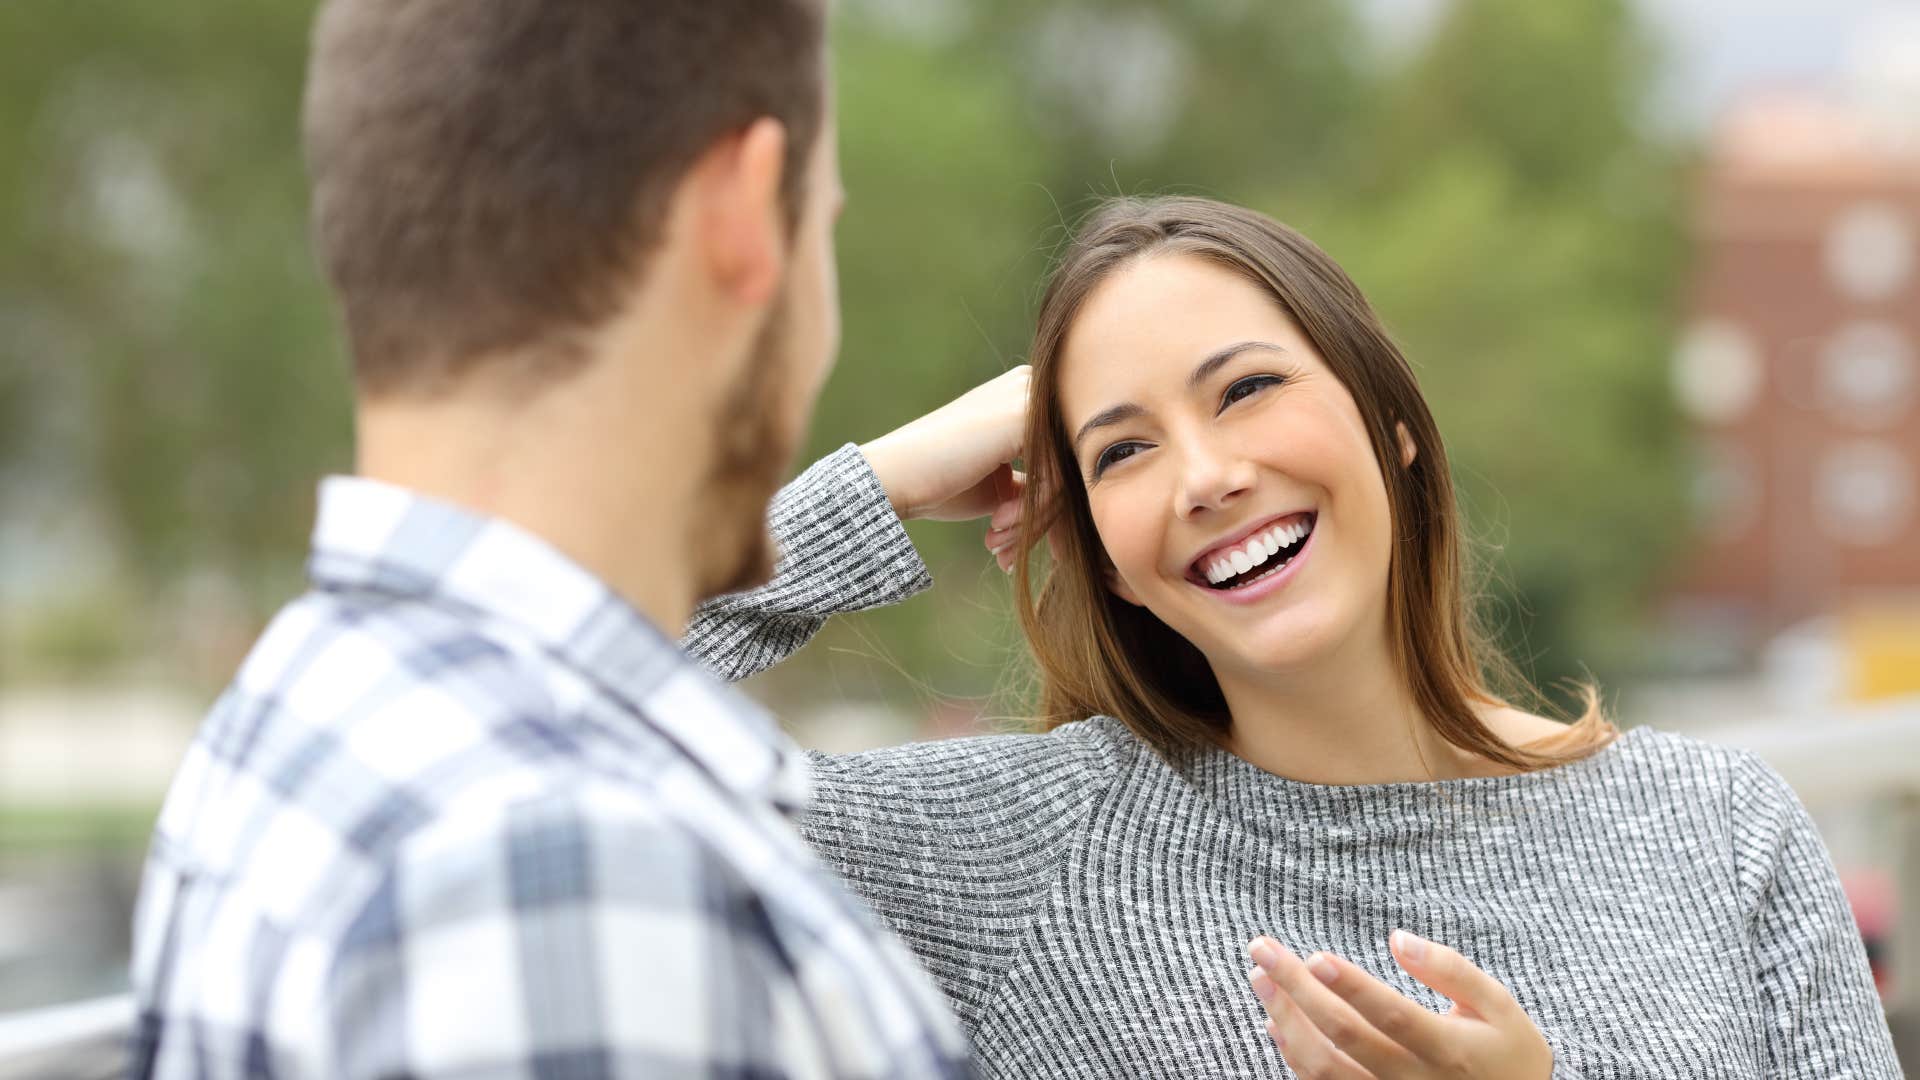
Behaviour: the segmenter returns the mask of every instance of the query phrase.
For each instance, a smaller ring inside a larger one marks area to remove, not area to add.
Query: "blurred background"
[[[1507,647],[1552,695],[1567,677],[1596,676],[1623,725],[1648,723],[1758,749],[1792,780],[1828,835],[1908,1056],[1920,1011],[1920,8],[1909,0],[1201,0],[1162,4],[1067,0],[837,0],[836,63],[848,208],[839,235],[846,345],[815,425],[813,452],[873,437],[1020,361],[1047,258],[1091,200],[1112,193],[1196,192],[1252,205],[1303,229],[1350,269],[1408,350],[1447,437],[1488,573],[1483,597]],[[297,116],[311,3],[81,4],[12,0],[0,14],[0,1041],[86,1023],[86,1011],[26,1012],[120,992],[138,864],[159,797],[194,725],[273,609],[297,590],[317,477],[351,463],[342,348],[306,240]],[[811,744],[839,749],[1008,727],[1020,715],[1024,670],[1006,588],[971,526],[914,525],[938,587],[901,607],[835,623],[796,659],[751,684]]]

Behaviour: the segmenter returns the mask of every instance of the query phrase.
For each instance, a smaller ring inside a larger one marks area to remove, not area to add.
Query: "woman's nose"
[[[1225,510],[1251,489],[1255,477],[1252,463],[1241,457],[1222,452],[1222,448],[1199,446],[1188,451],[1183,457],[1180,485],[1176,495],[1176,514],[1183,519],[1190,519],[1210,510]]]

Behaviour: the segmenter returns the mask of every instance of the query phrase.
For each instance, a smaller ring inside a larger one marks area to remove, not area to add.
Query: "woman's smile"
[[[1249,604],[1274,594],[1292,581],[1304,563],[1315,535],[1316,514],[1310,511],[1281,515],[1260,525],[1240,539],[1214,546],[1190,565],[1187,581],[1216,600],[1236,604]]]

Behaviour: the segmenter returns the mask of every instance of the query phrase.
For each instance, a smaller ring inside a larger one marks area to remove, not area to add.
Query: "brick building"
[[[1730,114],[1716,132],[1697,204],[1694,266],[1674,369],[1675,391],[1694,432],[1695,547],[1671,595],[1681,621],[1716,628],[1754,647],[1782,628],[1822,614],[1848,618],[1868,611],[1880,626],[1908,611],[1920,627],[1920,140],[1860,113],[1802,98],[1754,99]]]

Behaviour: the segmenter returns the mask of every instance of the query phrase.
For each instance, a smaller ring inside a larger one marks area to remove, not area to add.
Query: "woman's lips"
[[[1189,562],[1189,572],[1205,579],[1211,564],[1228,560],[1234,553],[1252,552],[1255,538],[1271,539],[1274,534],[1280,534],[1300,527],[1311,528],[1315,513],[1311,509],[1285,513],[1271,517],[1249,528],[1232,538],[1213,545]],[[1262,561],[1262,557],[1256,556],[1254,562]]]
[[[1242,586],[1228,589],[1213,588],[1203,580],[1196,582],[1189,577],[1189,583],[1210,597],[1231,604],[1251,604],[1269,596],[1286,586],[1297,574],[1319,538],[1319,530],[1317,526],[1302,540],[1293,556],[1277,569],[1267,573]]]

